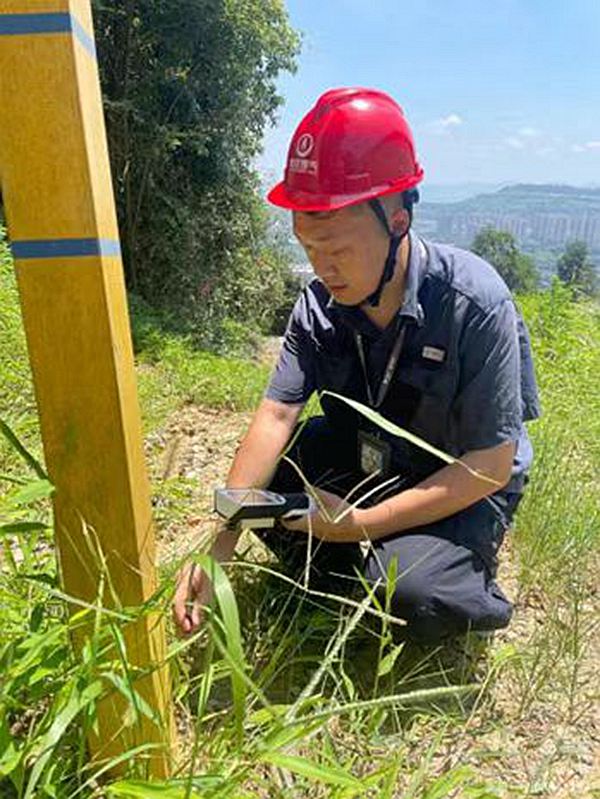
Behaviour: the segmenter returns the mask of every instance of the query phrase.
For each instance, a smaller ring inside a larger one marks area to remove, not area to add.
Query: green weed
[[[48,497],[52,489],[45,478],[31,384],[11,262],[5,249],[0,249],[1,356],[0,439],[0,611],[0,795],[9,799],[28,797],[245,797],[368,797],[508,799],[542,790],[549,776],[527,785],[518,774],[507,783],[488,777],[487,732],[551,713],[555,723],[583,725],[593,701],[588,675],[589,648],[598,630],[590,600],[598,548],[598,467],[600,463],[600,397],[596,389],[600,352],[600,313],[597,306],[571,303],[568,293],[556,283],[549,292],[520,299],[532,336],[545,417],[529,427],[537,454],[529,488],[519,512],[512,542],[519,569],[518,615],[527,604],[536,606],[536,621],[525,635],[493,650],[488,675],[477,687],[451,680],[437,653],[415,658],[396,637],[387,598],[344,599],[305,589],[282,575],[268,563],[249,562],[239,555],[226,574],[202,555],[197,560],[214,574],[219,591],[204,628],[188,641],[171,638],[168,653],[183,744],[173,779],[164,784],[145,781],[146,748],[125,752],[126,775],[119,780],[109,777],[110,762],[90,763],[84,742],[93,725],[99,699],[116,690],[127,700],[126,726],[150,711],[135,690],[135,668],[128,663],[119,626],[152,609],[168,614],[177,562],[166,566],[159,590],[149,606],[110,612],[99,604],[71,615],[57,576]],[[146,432],[153,431],[186,401],[239,410],[251,409],[261,397],[269,370],[250,363],[199,353],[187,339],[144,310],[133,309],[138,370]],[[187,486],[174,480],[159,491],[160,519],[168,524]],[[79,659],[75,658],[69,641],[74,628],[92,620],[95,633]],[[500,716],[489,703],[495,680],[508,684],[512,704]],[[469,734],[482,743],[467,749]]]

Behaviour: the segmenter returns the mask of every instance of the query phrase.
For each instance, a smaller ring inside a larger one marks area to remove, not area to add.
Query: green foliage
[[[268,367],[253,362],[251,358],[239,359],[220,356],[197,348],[191,335],[178,330],[178,320],[171,315],[154,309],[137,296],[131,299],[131,315],[134,349],[138,365],[138,386],[145,430],[148,432],[163,423],[170,413],[188,403],[240,411],[254,409],[262,397],[270,372]],[[232,323],[225,326],[224,331],[229,337],[229,347],[235,346],[238,351],[247,345],[248,331]]]
[[[539,276],[533,259],[519,251],[514,237],[510,232],[498,230],[492,227],[483,227],[476,236],[469,249],[493,265],[502,277],[512,292],[527,293],[535,290],[539,283]]]
[[[436,661],[407,665],[405,645],[394,640],[387,591],[385,603],[341,602],[328,595],[307,595],[292,581],[274,573],[268,565],[236,559],[228,575],[217,571],[217,602],[207,613],[206,627],[190,641],[171,640],[168,657],[174,673],[179,719],[189,721],[178,778],[153,785],[144,780],[144,749],[127,752],[127,775],[110,785],[103,765],[90,763],[85,746],[86,734],[95,721],[97,702],[110,691],[119,690],[128,702],[124,723],[134,724],[138,713],[153,714],[133,687],[136,670],[127,660],[108,657],[122,641],[120,626],[139,614],[155,611],[168,614],[177,563],[163,564],[160,588],[151,603],[115,616],[86,608],[70,619],[57,579],[48,497],[51,490],[40,464],[36,419],[11,261],[3,251],[0,291],[3,308],[0,345],[1,413],[11,427],[1,426],[4,451],[0,515],[0,675],[0,795],[9,799],[33,796],[67,799],[105,796],[248,797],[262,794],[309,796],[441,797],[449,795],[505,799],[531,791],[504,767],[502,786],[486,780],[503,741],[515,737],[510,725],[551,715],[559,729],[572,718],[583,729],[580,662],[592,635],[586,588],[600,537],[596,479],[600,462],[600,401],[596,386],[600,354],[600,309],[591,302],[572,303],[570,290],[556,279],[550,291],[518,298],[531,332],[545,416],[530,427],[536,453],[532,484],[518,515],[514,543],[521,566],[519,591],[540,597],[545,609],[529,641],[515,636],[516,644],[498,649],[494,667],[508,683],[499,698],[503,704],[489,712],[477,692],[478,713],[457,717],[447,710],[473,694],[473,686],[448,684]],[[151,431],[185,400],[230,407],[251,408],[261,395],[268,371],[246,362],[218,358],[196,349],[175,315],[157,312],[137,296],[132,303],[134,336],[147,430]],[[93,614],[95,634],[77,660],[69,644],[72,631]],[[199,557],[195,540],[181,558]],[[466,735],[483,737],[468,748]],[[513,694],[508,710],[503,695]],[[424,687],[415,688],[415,671]]]
[[[575,297],[592,296],[598,293],[600,286],[598,275],[594,266],[590,259],[587,244],[582,241],[574,241],[567,244],[564,252],[557,261],[556,268],[558,278],[566,285],[572,288]]]
[[[5,238],[5,232],[0,226],[0,387],[0,419],[10,420],[10,425],[19,438],[23,439],[28,447],[32,447],[37,458],[41,458],[41,448],[37,431],[37,417],[29,364],[13,263]],[[0,473],[9,471],[15,461],[14,450],[5,437],[0,434]]]
[[[237,359],[219,356],[199,349],[177,313],[154,309],[138,295],[129,297],[132,332],[138,365],[138,385],[145,431],[155,430],[174,411],[187,402],[242,411],[254,408],[261,398],[269,376],[269,368],[254,362],[248,352],[256,348],[257,338],[249,333],[248,328],[230,320],[223,325],[221,334],[226,342],[228,351],[235,351],[246,357]],[[42,449],[25,338],[12,259],[0,228],[0,301],[3,311],[0,317],[0,380],[3,390],[0,394],[0,420],[5,420],[19,439],[23,440],[37,461],[42,461]],[[11,473],[18,463],[13,445],[0,433],[0,473]]]
[[[283,4],[272,0],[94,0],[95,21],[109,143],[128,285],[155,305],[168,306],[186,317],[196,340],[205,346],[224,348],[227,335],[221,328],[228,318],[264,333],[270,328],[279,305],[285,301],[287,264],[279,251],[267,242],[265,210],[257,195],[258,183],[252,162],[260,151],[264,127],[274,120],[281,99],[276,92],[276,80],[281,71],[294,71],[299,40],[289,25]]]
[[[596,388],[600,366],[600,305],[591,301],[573,304],[571,293],[556,277],[549,291],[519,298],[519,304],[531,333],[536,373],[541,395],[543,418],[533,426],[534,431],[542,424],[553,424],[572,438],[572,445],[584,450],[595,463],[600,463],[600,394]]]
[[[564,589],[565,580],[574,588],[573,574],[583,575],[582,565],[600,542],[597,476],[600,465],[600,395],[597,388],[600,365],[600,307],[592,302],[573,304],[571,292],[556,277],[549,291],[520,298],[520,305],[531,333],[543,413],[542,418],[529,426],[535,453],[532,475],[534,490],[527,492],[519,516],[520,553],[523,571],[521,584],[530,586],[540,582],[559,591]]]

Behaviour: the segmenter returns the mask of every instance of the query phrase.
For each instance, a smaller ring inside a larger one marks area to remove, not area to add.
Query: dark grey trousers
[[[522,494],[501,491],[445,519],[371,542],[365,558],[359,544],[313,541],[310,568],[310,583],[321,590],[343,592],[358,584],[357,569],[371,585],[379,581],[383,592],[391,561],[397,559],[396,576],[391,609],[396,616],[408,621],[408,634],[421,641],[432,642],[469,630],[491,630],[508,626],[512,613],[512,606],[496,582],[497,554]],[[315,417],[304,426],[289,456],[300,467],[310,483],[344,496],[364,478],[357,469],[357,455],[353,441],[334,432],[323,417]],[[282,562],[289,573],[299,578],[305,570],[307,554],[307,538],[305,534],[288,531],[278,523],[273,529],[255,531]],[[295,469],[282,461],[269,488],[274,491],[287,492],[303,490],[302,482]]]

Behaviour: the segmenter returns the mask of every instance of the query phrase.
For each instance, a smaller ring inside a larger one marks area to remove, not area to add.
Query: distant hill
[[[420,193],[423,201],[429,203],[452,203],[459,202],[478,195],[494,193],[508,184],[505,183],[492,183],[474,182],[447,184],[442,184],[428,183],[426,180],[420,187]]]
[[[444,242],[468,247],[479,230],[488,225],[513,233],[523,251],[533,254],[543,272],[548,272],[553,268],[556,258],[569,240],[580,239],[587,243],[596,264],[600,264],[600,188],[583,188],[560,185],[519,184],[505,187],[495,192],[477,195],[457,202],[445,203],[424,202],[415,208],[415,228],[424,235]]]
[[[468,248],[479,230],[486,225],[511,232],[515,237],[520,248],[534,257],[546,281],[555,268],[556,260],[568,242],[579,238],[587,243],[596,266],[600,268],[600,187],[579,187],[545,184],[518,184],[471,196],[465,196],[473,187],[473,183],[454,187],[423,187],[423,200],[428,196],[463,196],[459,201],[434,202],[424,201],[415,206],[414,228],[424,236],[442,242]],[[273,234],[289,247],[290,257],[298,272],[311,273],[304,252],[293,237],[289,212],[271,208],[271,225]]]

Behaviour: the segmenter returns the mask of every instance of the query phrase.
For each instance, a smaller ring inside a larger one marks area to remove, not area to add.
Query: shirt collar
[[[425,323],[425,314],[418,297],[419,291],[427,268],[428,256],[427,250],[422,240],[411,230],[409,234],[409,257],[406,269],[403,302],[397,313],[397,318],[403,318],[414,321],[419,327]],[[374,332],[370,328],[381,334],[379,330],[370,321],[364,312],[359,308],[345,306],[337,302],[331,295],[326,306],[339,313],[342,319],[361,332]]]

